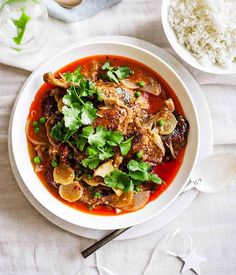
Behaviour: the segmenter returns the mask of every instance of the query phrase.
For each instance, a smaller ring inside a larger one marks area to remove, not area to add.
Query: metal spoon
[[[216,192],[220,190],[224,187],[230,184],[235,177],[236,179],[236,155],[230,154],[218,154],[216,155],[212,155],[206,158],[198,164],[195,170],[189,183],[186,187],[182,193],[190,190],[195,188],[201,192],[206,193],[212,193]],[[132,227],[128,227],[130,228],[118,229],[114,231],[97,242],[83,251],[81,252],[83,257],[86,258],[97,250],[127,230]]]
[[[214,193],[220,191],[224,187],[230,184],[236,176],[236,155],[230,154],[215,154],[217,155],[212,155],[206,158],[198,164],[194,172],[193,172],[191,180],[184,190],[184,192],[195,188],[201,192],[206,193]]]

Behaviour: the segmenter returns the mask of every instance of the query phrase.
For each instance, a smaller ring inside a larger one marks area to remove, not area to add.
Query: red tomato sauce
[[[144,74],[147,76],[157,80],[161,85],[163,90],[165,91],[166,99],[172,98],[174,102],[176,111],[181,114],[184,115],[183,109],[175,93],[172,89],[162,77],[150,68],[141,63],[128,58],[117,56],[103,56],[92,56],[75,61],[58,70],[57,73],[69,72],[73,72],[78,66],[82,66],[82,72],[91,68],[92,64],[91,60],[96,60],[103,64],[109,59],[112,66],[127,66],[134,72],[130,79],[135,81],[138,74]],[[154,171],[164,182],[164,184],[158,185],[156,190],[153,191],[149,199],[149,202],[158,198],[170,185],[176,176],[181,166],[184,156],[185,149],[182,149],[176,159],[169,162],[160,164],[155,167]],[[28,116],[29,128],[28,132],[31,138],[41,141],[45,140],[46,135],[44,126],[39,126],[41,131],[37,134],[34,133],[34,128],[31,122],[38,120],[43,115],[41,105],[42,101],[50,89],[54,88],[54,86],[45,82],[40,88],[35,97],[31,105],[29,114]],[[60,197],[57,189],[47,182],[43,172],[37,172],[37,175],[41,181],[51,194],[63,203],[78,210],[91,214],[100,215],[117,215],[114,209],[110,209],[105,206],[99,206],[93,209],[92,211],[88,209],[87,205],[79,201],[71,203],[66,201]],[[161,96],[156,96],[144,93],[141,95],[148,98],[151,113],[156,113],[161,109],[164,98]],[[29,155],[34,166],[33,159],[35,155],[34,145],[32,143],[28,142]],[[120,214],[126,213],[124,210]],[[50,164],[46,162],[45,166]]]

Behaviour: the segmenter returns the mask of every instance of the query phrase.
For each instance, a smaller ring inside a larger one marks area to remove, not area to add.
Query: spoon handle
[[[83,251],[81,253],[84,258],[86,258],[109,242],[124,232],[130,228],[129,226],[128,228],[118,229],[112,232],[94,244]]]

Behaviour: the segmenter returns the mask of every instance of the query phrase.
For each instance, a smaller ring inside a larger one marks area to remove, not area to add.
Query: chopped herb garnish
[[[119,170],[114,170],[116,171],[113,171],[108,175],[104,178],[104,180],[108,187],[114,188],[118,188],[124,191],[128,192],[133,190],[133,185],[132,181],[129,176],[129,175]]]
[[[104,180],[107,185],[112,188],[118,188],[126,192],[134,190],[137,192],[140,192],[136,190],[141,190],[139,187],[140,183],[144,182],[148,182],[150,181],[159,184],[163,183],[162,182],[161,178],[160,178],[155,174],[150,172],[151,169],[149,164],[146,162],[131,160],[130,160],[127,166],[129,172],[127,173],[124,172],[119,170],[112,171],[110,174],[105,176]]]
[[[132,141],[133,137],[130,138],[123,142],[119,145],[121,152],[122,156],[126,156],[130,150],[131,149]]]
[[[99,147],[104,147],[106,143],[106,136],[107,132],[106,128],[102,127],[103,126],[99,126],[96,128],[96,132],[93,134],[89,135],[88,139],[88,143],[91,145],[93,145]]]
[[[88,167],[89,169],[93,169],[97,168],[98,164],[99,166],[100,160],[98,157],[99,156],[90,156],[82,160],[82,164],[84,167]]]
[[[65,127],[72,131],[79,129],[83,125],[90,125],[94,120],[97,116],[96,113],[97,109],[96,109],[91,101],[91,97],[95,97],[100,99],[100,93],[91,81],[83,79],[83,75],[81,73],[81,67],[78,67],[74,72],[70,73],[64,73],[64,77],[65,77],[67,81],[71,83],[71,86],[68,88],[67,93],[63,98],[64,105],[62,109],[62,113],[64,114],[64,119]]]
[[[102,66],[102,70],[107,71],[105,76],[109,81],[119,83],[119,80],[121,80],[129,77],[132,73],[132,71],[127,66],[111,67],[109,61],[108,61]]]
[[[63,74],[66,80],[66,81],[74,83],[78,83],[78,81],[82,79],[84,77],[81,73],[81,69],[82,69],[80,65],[75,71],[71,73],[69,72]]]
[[[79,89],[75,87],[68,89],[67,93],[68,94],[63,97],[63,102],[65,105],[62,109],[62,113],[64,114],[65,126],[71,130],[75,130],[82,126],[83,125],[87,125],[91,124],[96,117],[96,109],[93,105],[92,102],[88,101],[84,102],[80,96],[79,93]]]
[[[111,132],[110,130],[108,133],[107,131],[106,139],[107,143],[112,146],[116,146],[120,144],[122,141],[123,143],[124,137],[124,136],[121,132],[117,131]]]
[[[75,132],[76,131],[69,130],[69,129],[65,127],[65,124],[63,120],[59,122],[53,127],[52,128],[50,134],[56,141],[60,141],[67,142],[70,138]]]

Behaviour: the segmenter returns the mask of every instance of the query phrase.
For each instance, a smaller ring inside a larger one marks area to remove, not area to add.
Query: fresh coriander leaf
[[[78,147],[80,151],[83,151],[85,146],[87,142],[87,137],[86,139],[83,135],[79,135],[77,139],[76,138],[75,143],[77,147],[77,149]]]
[[[116,188],[121,189],[121,190],[125,189],[125,185],[122,183],[118,183],[116,186]]]
[[[148,163],[144,162],[139,162],[135,160],[130,160],[127,166],[127,169],[128,167],[130,177],[135,180],[146,181],[150,180],[149,179],[149,173],[148,173],[150,169],[150,165]]]
[[[96,156],[90,156],[82,160],[82,165],[85,167],[89,167],[87,168],[93,169],[97,168],[98,164],[99,166],[100,161],[98,157]]]
[[[99,159],[104,160],[108,159],[114,155],[114,152],[112,147],[110,146],[105,146],[107,147],[99,148],[98,147],[99,151]]]
[[[116,74],[117,78],[121,80],[129,77],[132,73],[132,71],[126,66],[122,67],[116,67],[118,68],[114,69],[114,73]]]
[[[159,177],[157,176],[159,175],[153,174],[149,174],[149,181],[151,181],[155,183],[160,184],[162,183],[162,179]]]
[[[130,180],[130,181],[126,183],[126,186],[124,190],[122,191],[126,192],[129,192],[134,190],[134,185],[132,180]]]
[[[90,134],[91,136],[94,132],[94,128],[91,126],[86,126],[88,127],[84,127],[82,130],[83,136],[86,136],[84,137],[88,138]]]
[[[71,130],[75,130],[79,128],[82,124],[82,122],[79,116],[81,112],[79,107],[75,104],[71,105],[71,108],[64,106],[63,105],[62,112],[64,115],[65,126]]]
[[[111,67],[109,62],[108,61],[102,65],[102,70],[107,70],[106,75],[106,76],[109,81],[119,83],[119,79],[120,80],[127,78],[133,73],[127,66]]]
[[[107,185],[109,187],[114,188],[118,188],[122,186],[123,187],[124,185],[124,191],[126,190],[130,190],[132,183],[131,178],[130,180],[129,175],[119,170],[114,170],[116,171],[113,171],[108,175],[105,176],[104,181]]]
[[[130,171],[129,174],[132,179],[137,180],[143,181],[147,181],[149,180],[149,176],[148,172],[142,171]]]
[[[113,132],[109,131],[107,134],[107,143],[112,146],[116,146],[120,144],[124,139],[124,135],[120,132],[119,131],[115,131]]]
[[[87,155],[92,156],[97,156],[99,152],[99,151],[96,147],[92,146],[89,146],[86,151]]]
[[[88,80],[82,80],[84,79],[80,80],[79,85],[80,86],[76,86],[76,88],[77,92],[80,97],[90,97],[94,95],[97,95],[98,97],[99,91],[95,86],[92,81]]]
[[[104,63],[102,67],[102,70],[109,70],[110,68],[110,63],[108,61]]]
[[[75,71],[71,73],[69,72],[63,74],[66,80],[66,81],[74,83],[80,82],[78,81],[84,77],[81,73],[81,69],[82,69],[80,65]]]
[[[63,98],[62,100],[64,104],[70,107],[71,106],[73,105],[71,104],[75,104],[75,103],[84,105],[84,103],[79,96],[76,88],[74,86],[67,89],[67,93]]]
[[[96,108],[94,108],[93,104],[90,102],[86,102],[84,107],[82,108],[81,115],[81,120],[84,125],[88,125],[92,123],[97,116],[96,113]]]
[[[108,81],[109,80],[112,82],[119,83],[119,80],[116,76],[114,72],[110,71],[108,71],[107,74]]]
[[[88,143],[91,145],[99,146],[100,147],[104,147],[106,143],[106,138],[105,140],[107,132],[106,128],[102,127],[103,126],[98,126],[96,129],[96,133],[93,134],[88,137]]]
[[[65,132],[64,128],[64,124],[61,120],[61,122],[59,122],[54,126],[52,128],[50,134],[56,141],[63,141],[64,139],[64,134],[65,136],[64,130]]]
[[[64,122],[65,121],[61,121],[52,127],[50,134],[56,141],[60,141],[64,142],[68,141],[70,137],[74,134],[74,131],[71,131],[65,127]]]
[[[135,187],[136,186],[140,186],[141,185],[143,181],[139,180],[136,180],[132,179],[132,181]]]
[[[133,137],[130,138],[123,142],[119,145],[121,152],[122,156],[126,156],[129,152],[131,148],[132,142]]]
[[[128,167],[129,171],[133,171],[136,172],[134,171],[149,172],[150,170],[150,166],[147,162],[139,161],[141,162],[134,160],[130,160],[127,166],[127,169]]]

